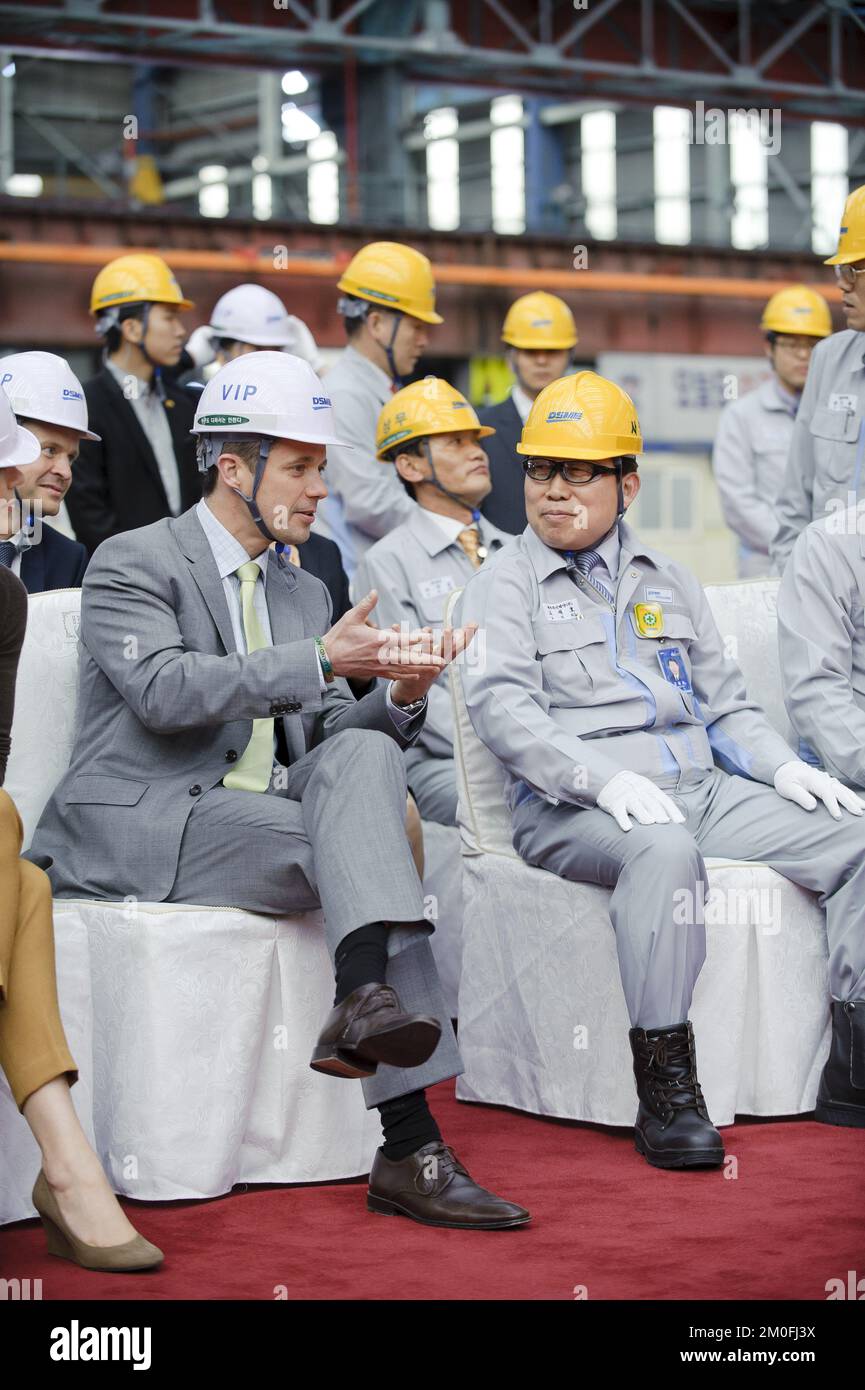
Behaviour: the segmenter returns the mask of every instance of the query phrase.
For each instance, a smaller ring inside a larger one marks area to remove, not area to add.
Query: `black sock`
[[[441,1134],[437,1124],[428,1107],[425,1091],[421,1089],[403,1095],[383,1103],[377,1107],[381,1116],[384,1141],[382,1151],[385,1157],[392,1161],[399,1161],[433,1140],[441,1140]]]
[[[388,929],[382,922],[373,922],[350,933],[340,941],[335,954],[336,986],[335,1005],[339,1004],[351,993],[361,985],[385,981],[388,955],[387,951]]]

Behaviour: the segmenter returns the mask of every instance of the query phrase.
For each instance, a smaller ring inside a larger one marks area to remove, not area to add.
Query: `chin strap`
[[[397,370],[393,350],[396,337],[403,315],[398,311],[394,311],[394,322],[389,341],[385,347],[385,351],[391,377],[397,389],[401,389],[406,384],[404,379]]]
[[[238,488],[233,489],[246,505],[258,530],[269,543],[275,543],[281,548],[278,552],[281,562],[281,549],[286,548],[268,528],[261,514],[256,499],[274,439],[267,437],[257,439],[259,451],[251,494],[245,494]],[[232,444],[241,441],[241,436],[216,437],[211,436],[200,436],[196,450],[200,470],[205,471],[214,464],[222,453],[231,451]],[[244,438],[243,442],[250,442]]]
[[[431,471],[431,478],[425,481],[431,481],[436,488],[451,500],[471,511],[473,523],[478,523],[481,516],[480,510],[471,502],[444,487],[437,476],[428,439],[424,438],[421,442]]]

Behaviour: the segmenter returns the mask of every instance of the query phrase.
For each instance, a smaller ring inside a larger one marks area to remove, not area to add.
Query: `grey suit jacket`
[[[51,881],[57,896],[134,897],[152,901],[165,901],[174,882],[185,823],[199,796],[219,783],[248,745],[254,718],[281,717],[292,762],[336,732],[351,728],[376,729],[394,738],[401,748],[411,746],[424,723],[423,709],[399,733],[387,710],[384,686],[356,702],[344,680],[338,678],[322,693],[313,635],[322,635],[330,627],[332,606],[327,589],[317,578],[267,552],[266,593],[274,646],[246,655],[235,651],[228,604],[210,548],[194,510],[106,540],[92,559],[82,587],[78,722],[71,764],[44,810],[31,845],[31,857],[51,855]]]

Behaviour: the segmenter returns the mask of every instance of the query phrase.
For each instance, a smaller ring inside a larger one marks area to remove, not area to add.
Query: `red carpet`
[[[723,1170],[667,1173],[651,1169],[634,1151],[632,1135],[455,1102],[450,1081],[432,1091],[432,1103],[443,1132],[476,1179],[531,1208],[534,1220],[521,1230],[475,1234],[422,1227],[405,1219],[367,1214],[363,1182],[299,1188],[255,1188],[203,1203],[125,1204],[131,1218],[168,1256],[155,1274],[116,1276],[91,1273],[47,1255],[41,1225],[27,1222],[0,1230],[0,1264],[6,1277],[43,1279],[43,1299],[273,1299],[275,1286],[284,1285],[289,1299],[573,1299],[576,1285],[585,1285],[589,1299],[826,1299],[825,1281],[865,1269],[865,1132],[820,1125],[807,1119],[745,1121],[723,1131],[727,1153],[738,1160],[738,1178],[724,1178]]]

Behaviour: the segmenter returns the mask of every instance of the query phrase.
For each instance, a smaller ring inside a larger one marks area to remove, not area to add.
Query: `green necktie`
[[[242,756],[233,770],[224,777],[223,785],[231,789],[265,792],[270,784],[274,758],[274,718],[255,718],[251,738]],[[240,582],[240,593],[243,625],[248,655],[270,645],[264,633],[254,607],[255,587],[261,572],[258,562],[250,561],[239,566],[235,572]]]

